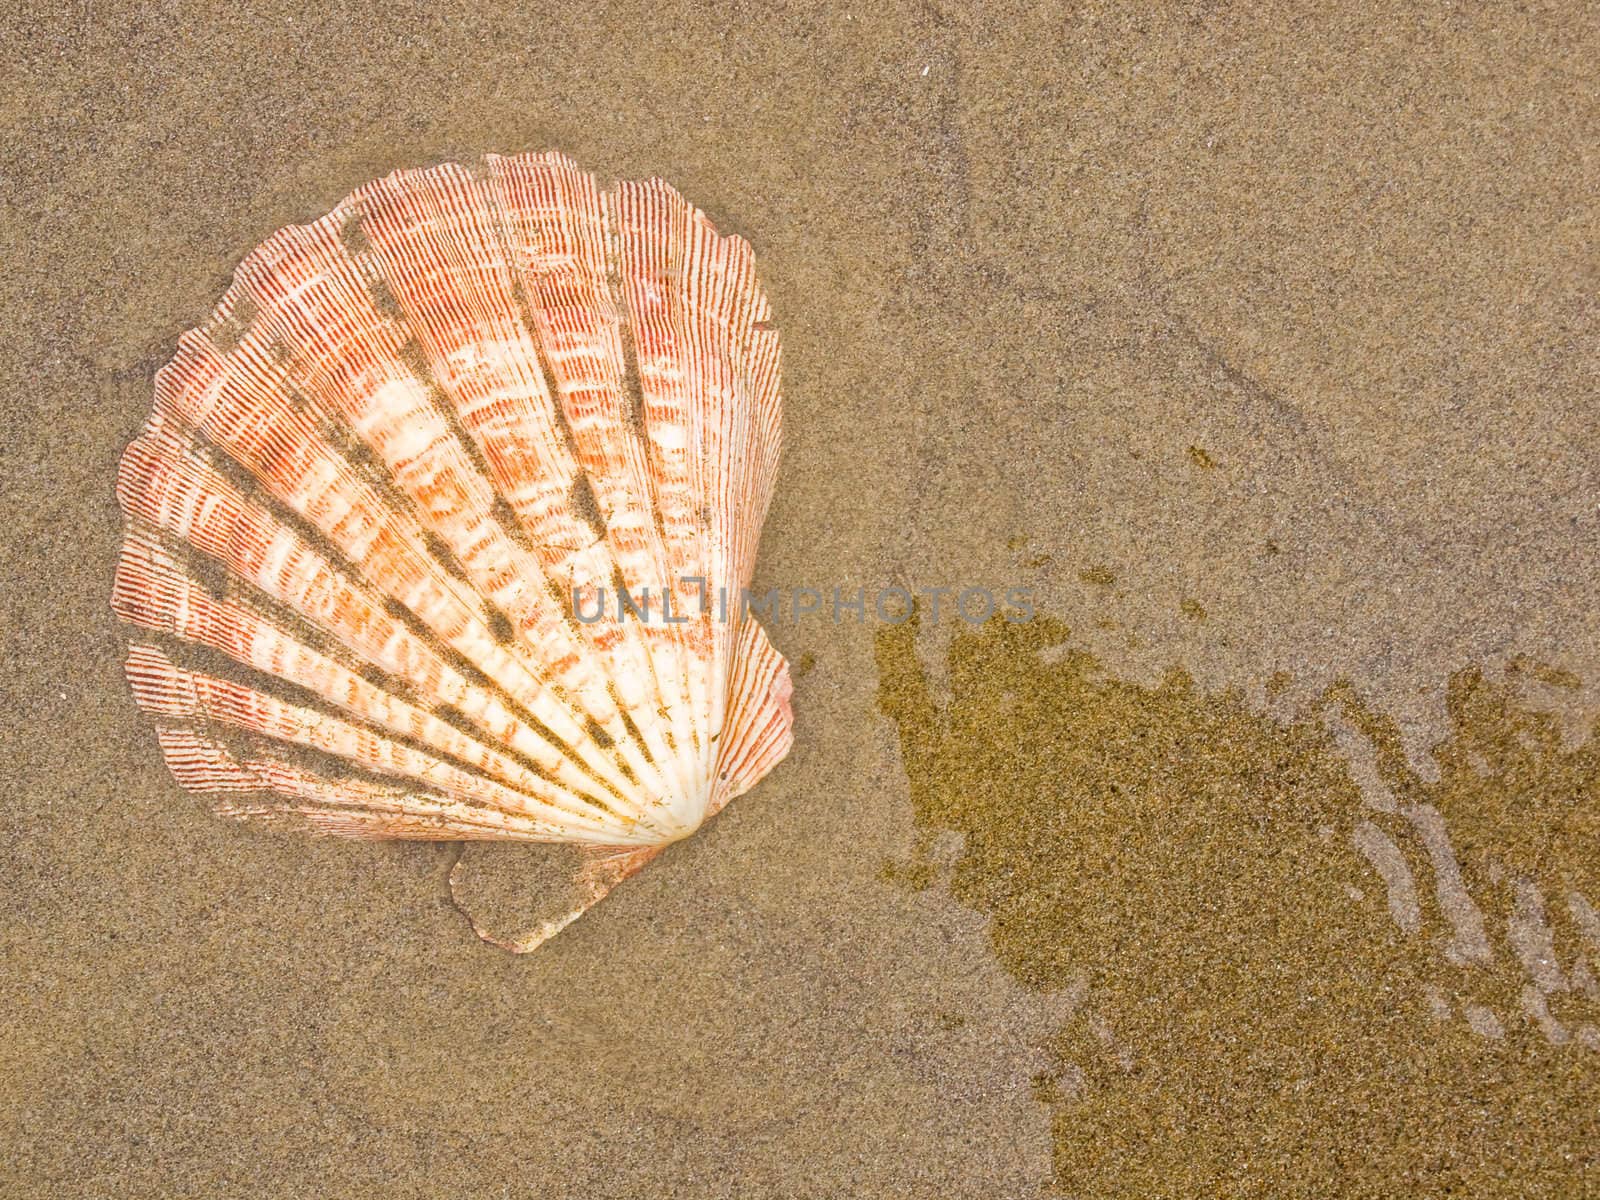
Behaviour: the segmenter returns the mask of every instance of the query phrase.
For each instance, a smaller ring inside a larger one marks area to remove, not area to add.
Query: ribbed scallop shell
[[[132,629],[127,674],[176,778],[229,816],[357,837],[521,840],[570,844],[573,895],[558,902],[534,944],[769,772],[791,745],[788,666],[736,600],[749,581],[775,476],[780,440],[779,345],[747,242],[719,236],[705,217],[659,179],[604,189],[565,156],[543,153],[397,173],[359,190],[314,224],[283,229],[246,258],[206,327],[187,333],[156,381],[155,411],[122,460],[117,493],[128,524],[112,604]],[[638,604],[648,588],[648,620],[617,604],[619,586]],[[662,590],[670,587],[674,622],[663,620]]]

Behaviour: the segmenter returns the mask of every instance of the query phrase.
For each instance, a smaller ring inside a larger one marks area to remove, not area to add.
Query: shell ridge
[[[397,837],[492,837],[535,841],[541,836],[538,824],[526,817],[492,808],[462,804],[430,792],[400,788],[378,776],[330,779],[299,766],[258,753],[254,757],[242,756],[213,737],[185,726],[158,727],[158,739],[170,770],[184,788],[211,796],[214,810],[224,817],[263,823],[296,823],[314,832],[334,832],[327,823],[339,821],[341,814],[373,817],[351,835]],[[319,812],[327,815],[323,821],[308,818]]]
[[[632,498],[640,493],[641,476],[634,470],[628,429],[607,419],[608,397],[621,389],[615,373],[616,355],[605,353],[602,332],[586,335],[579,322],[563,319],[558,275],[572,292],[588,283],[589,289],[566,307],[569,311],[586,301],[590,320],[603,321],[597,309],[615,310],[615,299],[605,287],[603,273],[593,271],[595,243],[581,231],[601,218],[593,177],[562,160],[552,164],[492,159],[486,185],[494,201],[508,287],[551,397],[553,418],[572,458],[578,479],[596,499],[598,524],[594,548],[605,555],[599,570],[591,570],[585,582],[592,589],[619,577],[631,588],[642,575],[661,575],[662,553],[648,523],[639,526]],[[661,689],[638,617],[583,626],[606,661],[620,704],[632,714],[634,727],[643,729],[661,763],[672,763],[672,753],[650,721],[649,694]],[[570,555],[563,560],[575,576],[578,559]],[[622,446],[620,465],[605,453]],[[674,784],[680,792],[688,783],[678,771]],[[585,376],[584,366],[599,367],[598,378]],[[572,359],[586,359],[575,370]]]
[[[274,330],[286,343],[304,348],[316,344],[315,322],[308,322],[309,314],[291,308],[287,297],[297,297],[302,305],[310,302],[315,290],[283,276],[285,258],[271,264],[257,258],[257,275],[246,278],[257,289],[258,325]],[[341,311],[363,309],[362,298],[355,286],[355,276],[348,263],[341,260],[342,244],[325,237],[317,247],[288,245],[288,239],[279,239],[293,260],[332,290],[336,274],[342,280],[335,297],[342,301]],[[325,407],[332,399],[336,412],[341,406],[347,415],[351,410],[339,402],[350,398],[341,395],[336,379],[326,378],[306,380],[306,392]],[[419,544],[410,552],[413,558],[420,555],[423,568],[431,568],[439,561],[425,534],[411,539]],[[396,462],[392,446],[386,446],[381,439],[368,433],[363,439],[391,469],[405,464]],[[367,357],[367,370],[384,369],[393,380],[403,377],[406,369],[391,356],[385,361],[377,361],[370,352]],[[451,592],[458,591],[448,569],[432,572],[440,587]],[[596,715],[579,706],[574,708],[574,728],[582,728],[583,721]],[[333,352],[324,347],[320,361],[324,370],[334,363]],[[437,520],[433,520],[424,528],[433,533],[451,532]],[[380,507],[369,502],[351,501],[351,507],[372,512]],[[530,680],[537,681],[542,668],[536,662],[530,664]],[[375,323],[380,317],[367,306],[364,320]],[[425,499],[406,487],[405,480],[396,478],[396,483],[403,490],[412,491],[414,498]],[[528,696],[528,689],[519,689],[519,695]],[[327,323],[331,328],[337,324],[331,317]],[[358,491],[364,493],[365,489],[357,480]],[[560,700],[569,707],[573,707],[570,700]],[[414,575],[417,563],[410,563]],[[535,682],[532,690],[539,690],[540,685]],[[323,257],[313,259],[313,251]],[[544,719],[552,720],[547,712]]]
[[[409,744],[475,774],[480,774],[533,799],[588,817],[616,818],[615,810],[593,795],[594,782],[538,763],[518,751],[493,745],[494,739],[466,720],[455,724],[418,707],[413,701],[375,684],[257,615],[237,595],[214,601],[157,546],[135,535],[126,541],[114,592],[114,610],[129,623],[216,653],[252,674],[245,686],[273,692],[273,683],[299,689],[293,699],[309,711],[332,711],[356,725]]]
[[[151,511],[147,502],[159,500],[161,483],[154,477],[162,465],[175,466],[201,445],[197,442],[186,449],[176,434],[153,420],[143,437],[136,441],[125,456],[123,474],[129,481],[123,489],[126,510],[136,499],[146,502],[141,514],[162,524],[162,517],[172,514]],[[236,515],[241,494],[222,484],[222,477],[213,476],[209,479],[188,479],[185,493],[177,497],[180,524],[186,519],[214,519],[232,509]],[[279,521],[290,520],[289,529],[303,540],[316,527],[269,493],[264,499]],[[214,553],[225,553],[231,542],[214,538],[200,548]],[[239,481],[258,485],[260,479],[244,465]],[[340,553],[329,538],[323,537],[322,549]],[[235,539],[242,530],[235,522],[230,532]],[[351,570],[359,570],[352,559],[344,559]],[[594,774],[594,764],[585,762],[585,768]],[[149,447],[153,455],[144,454],[140,447]],[[481,640],[489,640],[488,632],[484,629]],[[204,437],[203,431],[195,431],[196,438]],[[560,717],[547,711],[545,718]],[[130,481],[143,479],[142,486]]]
[[[507,361],[519,368],[519,383],[540,395],[539,417],[557,436],[552,444],[569,457],[561,466],[570,467],[574,478],[581,478],[592,491],[597,491],[595,476],[579,451],[553,362],[533,314],[518,273],[512,242],[507,237],[505,197],[491,172],[476,195],[459,206],[476,217],[488,213],[488,219],[478,222],[487,241],[492,241],[480,278],[495,281],[503,295],[495,296],[480,288],[466,291],[482,320],[497,311],[505,313]],[[581,625],[565,612],[569,628],[580,629],[601,652],[602,673],[619,705],[626,707],[618,683],[626,671],[607,650],[603,635],[611,631],[609,624]],[[643,737],[651,748],[650,765],[659,770],[672,760],[648,721],[642,728],[636,719],[626,729],[630,737]],[[559,210],[567,216],[572,209],[570,193]],[[623,564],[614,557],[605,566],[620,570]],[[664,785],[672,783],[670,776],[659,777]],[[592,541],[597,548],[604,544],[598,537]],[[547,583],[557,583],[554,576],[546,576]],[[448,212],[453,206],[445,202],[441,207]]]
[[[365,195],[362,201],[369,236],[378,255],[384,256],[385,270],[399,299],[416,320],[425,355],[436,372],[448,364],[450,338],[461,338],[461,318],[441,311],[438,300],[419,294],[424,281],[401,274],[409,251],[397,241],[399,224],[405,217],[402,197]],[[524,431],[542,431],[546,435],[538,459],[545,467],[533,474],[542,477],[553,473],[563,478],[572,476],[573,465],[563,460],[563,447],[548,436],[553,427],[550,398],[543,394],[542,373],[526,368],[503,390],[520,397],[525,412],[518,428]],[[468,410],[476,401],[473,389],[483,390],[476,380],[464,376],[438,378],[439,387],[451,398],[475,438],[482,432]],[[557,629],[568,630],[565,614],[555,615],[547,579],[545,587],[528,589],[531,606],[545,611],[547,624],[540,637],[557,636]],[[405,226],[404,235],[429,239],[428,246],[443,240],[421,217]],[[629,764],[642,779],[654,778],[655,764],[635,757]],[[505,323],[496,335],[496,343],[504,353],[513,344],[512,331]],[[532,558],[523,563],[520,575],[536,574],[543,580],[542,567]],[[630,746],[621,728],[610,728],[614,715],[602,723],[616,740]],[[449,250],[442,248],[426,252],[433,257],[448,256]],[[467,299],[474,299],[471,289],[467,289]],[[422,258],[422,250],[410,255]],[[492,451],[486,457],[497,462]],[[497,460],[511,461],[509,454]]]
[[[728,329],[726,260],[731,244],[717,236],[706,221],[695,221],[692,226],[693,266],[685,271],[682,302],[686,321],[694,331],[688,345],[697,378],[701,378],[712,402],[702,424],[707,425],[695,444],[700,447],[698,489],[701,510],[712,515],[708,540],[714,573],[731,588],[744,585],[732,514],[743,514],[741,479],[748,408],[729,375],[734,348]],[[714,673],[711,682],[713,721],[721,742],[726,736],[726,699],[734,661],[735,636],[742,631],[729,622],[715,629]],[[718,754],[708,751],[707,775]]]
[[[649,535],[660,548],[655,576],[629,580],[629,584],[674,589],[678,595],[674,607],[681,618],[685,612],[684,594],[675,587],[683,577],[700,574],[697,564],[686,564],[675,558],[664,526],[658,464],[651,447],[651,394],[644,365],[642,332],[630,294],[632,284],[629,227],[624,206],[628,185],[620,183],[601,196],[605,271],[601,283],[619,318],[617,328],[622,365],[619,396],[624,411],[628,414],[626,445],[638,483],[639,499],[649,507]],[[696,726],[697,712],[689,688],[689,653],[682,625],[659,622],[643,627],[642,638],[658,682],[660,708],[671,730],[671,739],[684,783],[678,802],[685,808],[682,817],[692,827],[698,825],[702,813],[691,811],[700,789],[693,753],[701,738]]]
[[[659,273],[665,319],[654,324],[639,319],[639,328],[655,330],[663,377],[694,381],[698,386],[685,389],[688,430],[683,442],[696,450],[676,477],[658,470],[657,480],[681,492],[672,532],[681,548],[697,546],[714,591],[725,587],[731,596],[750,582],[758,521],[749,520],[751,507],[763,515],[772,473],[765,456],[754,474],[747,468],[753,401],[736,368],[743,356],[740,338],[757,317],[766,317],[766,299],[755,286],[747,242],[719,237],[705,216],[664,183],[636,188],[640,205],[672,214],[671,255]],[[716,751],[712,743],[723,735],[724,704],[739,622],[731,618],[701,632],[710,639],[709,653],[702,649],[695,690],[709,697],[710,732],[703,756],[702,777],[709,780]],[[652,448],[665,457],[659,439]]]
[[[477,711],[506,730],[503,741],[552,768],[554,756],[564,757],[599,786],[611,786],[561,740],[498,685],[424,629],[422,638],[383,606],[370,600],[333,565],[305,546],[281,547],[243,503],[230,503],[226,488],[216,480],[197,489],[222,502],[209,507],[207,526],[185,525],[168,520],[168,512],[130,508],[129,545],[145,539],[143,522],[154,520],[155,539],[167,555],[180,552],[163,538],[174,535],[191,554],[219,556],[216,560],[233,572],[228,587],[252,589],[282,605],[323,636],[334,640],[382,671],[396,673],[408,683],[465,711]],[[120,574],[112,605],[126,620],[128,600]],[[137,443],[124,462],[136,464]],[[474,679],[459,674],[464,668],[477,673]],[[485,686],[496,695],[485,697],[480,694]]]
[[[637,498],[650,496],[637,436],[622,415],[629,402],[625,360],[628,332],[609,278],[611,266],[605,243],[605,211],[591,175],[557,165],[553,170],[499,159],[490,173],[490,186],[497,193],[513,284],[522,288],[531,335],[550,376],[556,408],[571,439],[577,466],[599,501],[612,574],[603,581],[637,593],[641,584],[659,592],[668,572],[652,511],[640,511]],[[651,647],[661,641],[657,631],[631,614],[610,627],[619,634],[617,677],[654,681],[654,693],[663,694],[668,687]],[[693,769],[683,754],[679,737],[663,758],[676,764],[676,794],[690,793]],[[629,690],[636,725],[653,728],[655,704],[636,685]]]
[[[712,808],[715,812],[756,784],[788,753],[793,741],[792,685],[786,660],[774,647],[758,622],[748,621],[743,629],[741,644],[729,690],[735,698],[728,720],[729,733],[720,749],[717,770],[717,792]]]
[[[457,564],[472,559],[476,545],[463,545],[460,533],[449,521],[461,510],[472,510],[472,515],[484,515],[490,507],[484,498],[492,494],[492,483],[483,475],[483,460],[480,450],[456,423],[456,412],[446,403],[440,403],[438,384],[409,359],[401,345],[380,356],[369,346],[367,372],[381,372],[393,383],[409,383],[417,387],[412,399],[418,406],[406,415],[429,421],[436,438],[435,446],[427,447],[427,459],[384,445],[377,435],[366,439],[387,461],[392,478],[423,465],[446,466],[453,493],[447,499],[455,506],[441,515],[439,505],[445,501],[435,493],[434,511],[429,511],[427,494],[397,478],[400,488],[415,501],[429,531],[444,538]],[[327,376],[314,391],[342,406],[344,417],[359,417],[362,410],[351,410],[352,396],[341,394],[338,379]],[[349,307],[358,307],[359,297],[352,278],[347,279],[342,301]],[[335,248],[330,244],[318,248],[320,253],[331,254]],[[368,320],[381,321],[381,314],[371,311]],[[341,264],[330,260],[328,269],[337,270]],[[367,330],[369,336],[377,338],[382,331]],[[447,465],[437,455],[449,455]],[[432,406],[422,404],[424,397]]]
[[[614,820],[569,812],[549,801],[524,794],[399,739],[386,736],[325,711],[319,711],[225,678],[178,666],[159,646],[146,642],[131,645],[127,669],[140,708],[162,719],[218,724],[348,761],[373,774],[421,780],[459,803],[470,805],[490,800],[505,811],[536,818],[554,835],[564,828],[583,832],[593,840],[632,841]]]
[[[669,189],[622,183],[615,190],[619,271],[636,352],[647,458],[654,504],[667,552],[669,581],[675,585],[692,576],[704,579],[707,596],[718,597],[720,583],[698,529],[699,506],[695,503],[689,474],[698,408],[681,350],[683,334],[675,304],[674,273],[682,271],[682,241],[686,224],[683,199]],[[714,633],[710,613],[697,613],[694,622],[662,631],[681,666],[669,704],[683,708],[694,718],[690,730],[696,752],[694,792],[703,808],[707,796],[705,758],[715,727],[714,718],[705,681]],[[686,607],[689,592],[679,593]]]

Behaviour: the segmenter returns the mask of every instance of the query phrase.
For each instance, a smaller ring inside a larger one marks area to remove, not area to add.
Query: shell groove
[[[517,840],[572,844],[577,899],[546,922],[547,937],[665,844],[683,837],[770,771],[792,743],[787,664],[741,607],[703,603],[748,586],[775,476],[780,442],[779,343],[747,242],[718,235],[705,216],[659,179],[604,189],[563,155],[538,153],[397,173],[360,189],[315,223],[281,230],[246,258],[206,326],[186,333],[156,380],[154,412],[122,460],[117,491],[127,524],[112,606],[132,631],[126,673],[176,779],[228,816],[356,837]]]

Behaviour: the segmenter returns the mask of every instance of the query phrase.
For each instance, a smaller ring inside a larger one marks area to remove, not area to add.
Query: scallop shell
[[[502,839],[549,843],[566,885],[544,898],[537,930],[511,947],[529,950],[768,773],[792,744],[788,666],[741,604],[772,492],[780,445],[779,340],[745,240],[719,236],[707,218],[659,179],[602,189],[566,156],[538,153],[396,173],[357,191],[319,221],[282,230],[246,258],[206,326],[186,333],[156,381],[154,413],[122,459],[117,494],[127,522],[112,607],[132,629],[126,673],[177,780],[232,818],[361,838]]]

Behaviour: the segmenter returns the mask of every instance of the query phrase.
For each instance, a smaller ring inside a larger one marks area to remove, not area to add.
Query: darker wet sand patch
[[[1081,1196],[1299,1194],[1306,1179],[1345,1180],[1345,1195],[1502,1194],[1577,1194],[1580,1164],[1600,1134],[1600,1077],[1594,1052],[1571,1041],[1557,1046],[1521,1008],[1529,973],[1499,932],[1510,879],[1530,878],[1553,897],[1569,885],[1591,887],[1596,750],[1563,751],[1551,727],[1472,671],[1450,685],[1455,734],[1441,751],[1442,779],[1426,784],[1405,767],[1393,729],[1346,689],[1329,698],[1374,739],[1380,771],[1401,802],[1391,814],[1372,808],[1322,720],[1279,724],[1249,708],[1238,692],[1204,693],[1181,671],[1150,688],[1108,677],[1094,657],[1070,647],[1066,627],[1047,619],[957,632],[948,649],[949,697],[936,697],[915,656],[916,619],[877,632],[880,705],[898,729],[924,853],[885,872],[910,886],[928,886],[938,874],[925,852],[937,834],[955,830],[965,840],[948,882],[957,900],[991,916],[993,948],[1011,974],[1037,990],[1079,989],[1084,1000],[1057,1040],[1058,1065],[1035,1079],[1036,1095],[1053,1109],[1056,1186]],[[1491,960],[1453,964],[1439,952],[1452,927],[1428,883],[1428,853],[1404,813],[1424,804],[1441,811],[1459,840],[1469,892],[1491,917]],[[1381,882],[1351,843],[1358,826],[1415,880],[1415,934],[1397,924]],[[1592,1004],[1571,987],[1545,998],[1571,1029]],[[1581,951],[1551,906],[1557,957],[1571,962]]]
[[[1108,567],[1098,564],[1079,572],[1079,580],[1086,584],[1099,587],[1108,587],[1113,586],[1116,580],[1115,576]]]

